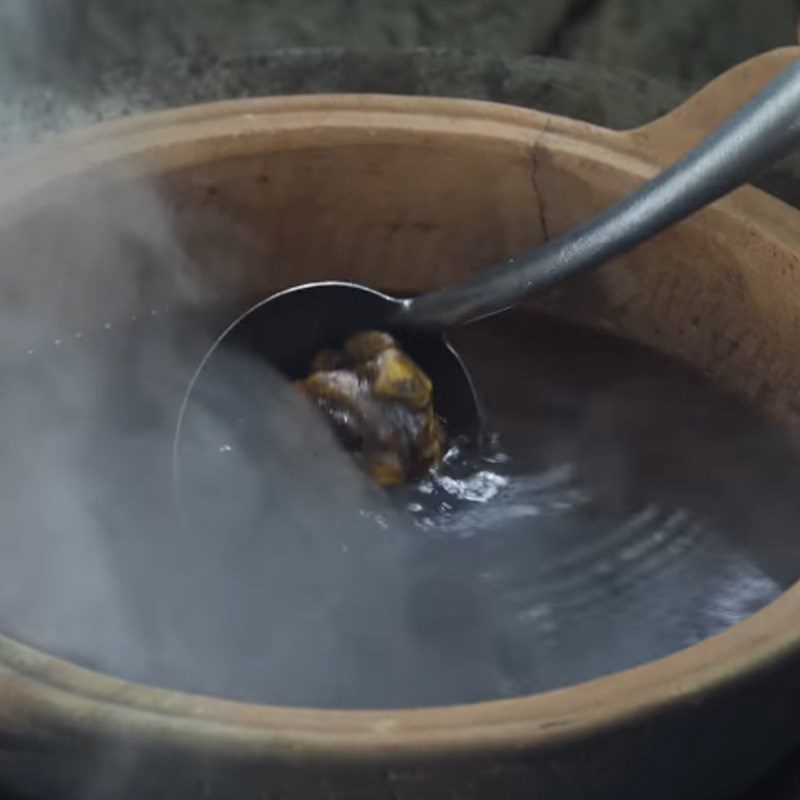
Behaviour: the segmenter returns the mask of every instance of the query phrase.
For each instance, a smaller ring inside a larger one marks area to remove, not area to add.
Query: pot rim
[[[297,759],[321,758],[333,761],[427,758],[440,752],[452,757],[481,752],[551,747],[583,739],[601,730],[622,729],[642,717],[676,710],[742,682],[800,652],[800,584],[796,584],[769,605],[728,630],[665,657],[583,683],[515,699],[486,701],[467,705],[395,710],[344,710],[258,705],[136,684],[79,667],[0,635],[0,705],[13,712],[2,716],[28,733],[46,719],[57,723],[59,729],[91,736],[104,735],[158,745],[227,752],[232,756]],[[456,124],[492,123],[492,130],[537,143],[545,134],[567,142],[596,145],[598,152],[636,175],[653,173],[657,158],[647,161],[646,136],[614,132],[577,121],[485,101],[372,95],[312,95],[225,101],[139,115],[128,120],[100,123],[77,135],[69,134],[0,166],[4,186],[0,210],[14,209],[16,202],[57,178],[99,163],[146,152],[164,142],[180,141],[183,137],[230,134],[232,126],[264,134],[264,126],[323,124],[342,127],[358,125],[364,130],[396,130],[412,117],[417,130],[454,131]],[[711,209],[770,236],[776,217],[784,220],[777,231],[784,240],[793,224],[798,230],[796,211],[757,190],[748,187],[719,202]],[[770,211],[761,222],[750,215],[756,202]],[[799,233],[792,242],[800,252]]]

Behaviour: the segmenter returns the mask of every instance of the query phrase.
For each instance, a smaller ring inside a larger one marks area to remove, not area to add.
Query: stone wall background
[[[226,55],[291,48],[329,47],[355,49],[440,48],[488,52],[508,56],[533,55],[556,56],[616,68],[633,69],[675,84],[696,85],[746,57],[795,40],[795,26],[800,14],[800,0],[0,0],[0,59],[6,75],[27,72],[62,77],[65,70],[91,72],[108,65],[135,60],[156,63],[172,56],[211,53]]]
[[[464,96],[519,104],[623,129],[643,123],[674,107],[693,90],[732,65],[766,50],[795,42],[800,0],[0,0],[0,155],[50,133],[102,119],[151,109],[230,97],[283,93],[355,91]],[[795,156],[768,174],[760,185],[800,207],[800,156]]]

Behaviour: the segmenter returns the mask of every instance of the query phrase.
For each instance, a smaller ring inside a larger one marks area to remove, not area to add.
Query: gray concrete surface
[[[293,50],[224,57],[213,53],[171,57],[147,63],[131,60],[62,84],[38,82],[27,85],[25,91],[0,94],[0,152],[23,146],[32,140],[71,127],[142,111],[243,96],[324,92],[366,92],[454,96],[505,102],[575,117],[619,129],[637,126],[671,109],[686,96],[682,90],[631,71],[591,67],[575,62],[531,56],[519,57],[442,50],[382,51],[318,50]]]

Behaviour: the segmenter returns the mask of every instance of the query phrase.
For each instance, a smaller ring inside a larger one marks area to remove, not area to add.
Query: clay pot
[[[248,298],[311,279],[347,278],[398,293],[432,289],[560,233],[608,205],[683,152],[799,53],[786,48],[745,63],[713,82],[676,111],[640,129],[619,134],[581,122],[507,106],[459,100],[347,95],[234,101],[164,112],[102,125],[4,166],[0,178],[0,252],[6,253],[0,289],[17,297],[16,329],[33,338],[97,323],[185,297],[188,285],[152,268],[135,291],[114,278],[114,254],[102,241],[103,214],[143,176],[153,180],[193,265],[192,296]],[[795,708],[800,698],[800,588],[793,588],[768,607],[722,634],[652,663],[572,687],[516,700],[420,710],[333,711],[255,706],[129,684],[72,665],[0,638],[0,781],[23,791],[58,796],[283,798],[521,799],[714,797],[743,788],[790,747],[797,735]],[[615,332],[682,360],[759,406],[795,436],[800,432],[800,312],[800,214],[754,188],[744,188],[600,271],[555,289],[536,303],[563,317]],[[13,266],[39,232],[56,237],[58,258],[29,258],[24,280]],[[33,270],[41,272],[37,293],[23,292]],[[44,225],[57,214],[62,225]]]

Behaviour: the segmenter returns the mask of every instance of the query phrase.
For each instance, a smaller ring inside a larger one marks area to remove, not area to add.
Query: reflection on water
[[[3,465],[4,536],[0,544],[0,622],[5,633],[125,678],[254,701],[341,706],[391,706],[462,702],[541,691],[594,677],[660,657],[721,631],[767,604],[795,577],[800,559],[795,541],[797,457],[780,436],[679,368],[615,341],[567,329],[529,315],[512,313],[471,327],[453,338],[472,370],[498,437],[483,453],[455,446],[441,468],[418,486],[385,493],[372,486],[332,444],[320,420],[291,404],[274,376],[240,362],[211,386],[190,416],[191,435],[182,463],[189,491],[176,524],[171,487],[171,435],[181,394],[207,339],[180,317],[164,315],[72,338],[5,366]]]

